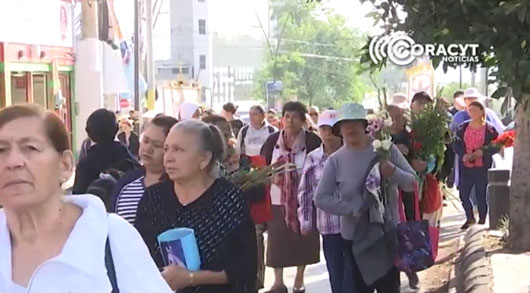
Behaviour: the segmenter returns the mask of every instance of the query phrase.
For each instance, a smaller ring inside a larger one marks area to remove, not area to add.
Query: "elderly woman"
[[[341,235],[345,239],[344,252],[347,263],[345,270],[351,277],[345,279],[345,292],[371,293],[375,291],[389,293],[400,292],[399,279],[399,272],[394,265],[395,256],[389,248],[396,245],[395,243],[383,243],[379,246],[374,243],[365,243],[363,238],[359,239],[357,232],[361,232],[370,227],[368,220],[373,218],[367,216],[365,210],[370,204],[366,196],[364,187],[369,172],[380,179],[375,182],[385,178],[389,181],[389,187],[383,217],[391,224],[399,220],[398,205],[398,185],[404,191],[409,192],[413,191],[416,183],[414,170],[410,166],[396,146],[392,145],[389,151],[388,159],[378,159],[372,145],[372,140],[366,130],[368,124],[363,106],[356,103],[347,103],[340,109],[338,122],[333,126],[333,133],[342,136],[344,141],[344,146],[329,157],[317,189],[314,201],[317,207],[329,213],[341,216]],[[353,288],[348,288],[346,281],[353,279]],[[337,188],[341,198],[334,196]],[[377,217],[377,211],[372,214],[370,209],[370,216]],[[369,245],[363,249],[364,245]]]
[[[145,195],[140,202],[137,215],[136,226],[150,250],[152,256],[158,266],[163,269],[162,274],[173,289],[179,292],[223,293],[236,292],[255,292],[257,258],[255,229],[246,203],[240,189],[225,179],[212,176],[212,170],[224,153],[224,143],[222,135],[216,126],[206,124],[199,121],[185,121],[177,124],[172,128],[165,142],[164,164],[170,180],[165,181],[147,188]],[[190,272],[184,268],[171,265],[165,267],[157,236],[165,231],[179,227],[190,228],[194,230],[200,257],[201,267],[199,271]]]
[[[152,260],[138,232],[129,224],[118,216],[108,215],[102,202],[96,197],[89,195],[63,196],[61,186],[72,174],[73,160],[67,129],[57,115],[32,105],[18,105],[0,110],[0,207],[0,257],[0,292],[119,292],[171,292]]]
[[[169,131],[178,121],[172,117],[161,115],[151,120],[145,127],[141,137],[139,151],[142,167],[128,172],[119,180],[112,196],[113,204],[112,210],[134,225],[138,204],[143,195],[146,188],[159,182],[165,173],[163,161],[164,153],[164,144]]]
[[[283,268],[297,266],[297,271],[293,292],[304,292],[304,273],[306,265],[318,263],[320,250],[319,235],[315,229],[306,235],[302,235],[299,230],[300,225],[297,216],[298,203],[297,198],[297,192],[301,175],[307,154],[321,146],[321,140],[317,135],[303,129],[306,122],[307,111],[304,105],[299,102],[287,102],[284,107],[282,112],[284,129],[279,132],[271,134],[262,147],[261,154],[266,158],[267,164],[282,163],[289,163],[297,165],[295,169],[274,179],[271,187],[272,219],[268,224],[268,233],[267,266],[274,268],[275,272],[275,283],[269,292],[288,292],[283,280]]]

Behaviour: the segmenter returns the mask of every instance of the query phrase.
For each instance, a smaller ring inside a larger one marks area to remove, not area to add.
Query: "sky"
[[[264,38],[260,28],[257,16],[261,19],[262,23],[266,28],[268,0],[207,0],[210,8],[211,28],[216,35],[228,39],[234,38],[241,35],[249,35],[255,38]],[[350,26],[373,35],[378,34],[379,30],[373,26],[373,20],[364,16],[372,10],[372,4],[367,1],[363,5],[357,0],[324,0],[322,5],[333,9],[342,15],[347,19]],[[169,8],[169,2],[178,0],[162,0],[164,4],[155,29],[153,38],[154,42],[155,59],[169,59],[170,40],[169,33],[169,16],[167,12]],[[115,0],[116,10],[122,29],[126,36],[133,34],[134,12],[133,1],[127,0]],[[442,83],[454,82],[459,80],[459,70],[451,70],[445,75],[440,67],[436,72],[436,81]],[[463,70],[464,82],[471,79],[469,71]],[[305,4],[305,0],[299,0],[301,4]],[[158,0],[151,0],[154,3]]]

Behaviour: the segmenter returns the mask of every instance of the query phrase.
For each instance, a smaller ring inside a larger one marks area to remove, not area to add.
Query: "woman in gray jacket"
[[[367,229],[368,225],[362,227],[362,208],[366,204],[364,192],[365,179],[373,164],[376,153],[372,145],[372,140],[366,131],[367,123],[364,109],[360,104],[354,103],[344,104],[339,113],[339,121],[333,126],[333,133],[343,136],[344,146],[332,155],[327,162],[315,196],[315,205],[324,211],[341,216],[341,233],[345,241],[345,256],[351,267],[346,266],[345,271],[351,270],[353,284],[347,284],[352,278],[345,278],[344,292],[371,293],[375,291],[388,293],[399,292],[399,272],[393,264],[395,254],[391,249],[372,247],[368,249],[361,249],[367,239],[363,239],[358,242],[354,242],[356,230]],[[407,161],[393,144],[389,151],[389,159],[379,161],[379,171],[381,178],[387,178],[389,185],[384,215],[391,227],[399,219],[398,206],[398,186],[405,191],[413,191],[416,183],[415,173]],[[337,188],[341,198],[335,197],[334,193]],[[390,240],[390,247],[395,247],[395,240]],[[363,251],[362,258],[353,251]]]

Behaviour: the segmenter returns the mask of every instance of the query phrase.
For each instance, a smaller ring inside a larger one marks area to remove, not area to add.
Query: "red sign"
[[[125,108],[129,107],[129,100],[127,99],[120,99],[120,108]]]

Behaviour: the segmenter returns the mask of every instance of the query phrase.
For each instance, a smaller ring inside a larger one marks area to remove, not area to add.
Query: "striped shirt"
[[[329,156],[324,151],[323,144],[319,148],[308,154],[305,162],[301,179],[298,191],[298,199],[299,205],[298,212],[298,216],[300,223],[302,232],[308,232],[315,226],[312,222],[313,206],[313,199],[319,182],[322,176],[325,164]],[[322,235],[341,234],[340,223],[340,216],[335,215],[322,211],[324,210],[317,209],[317,220],[316,227]],[[338,193],[335,194],[338,198]]]
[[[116,214],[122,217],[130,223],[134,225],[136,217],[138,205],[143,195],[145,190],[144,178],[143,176],[124,186],[120,192],[117,198],[116,207]]]

